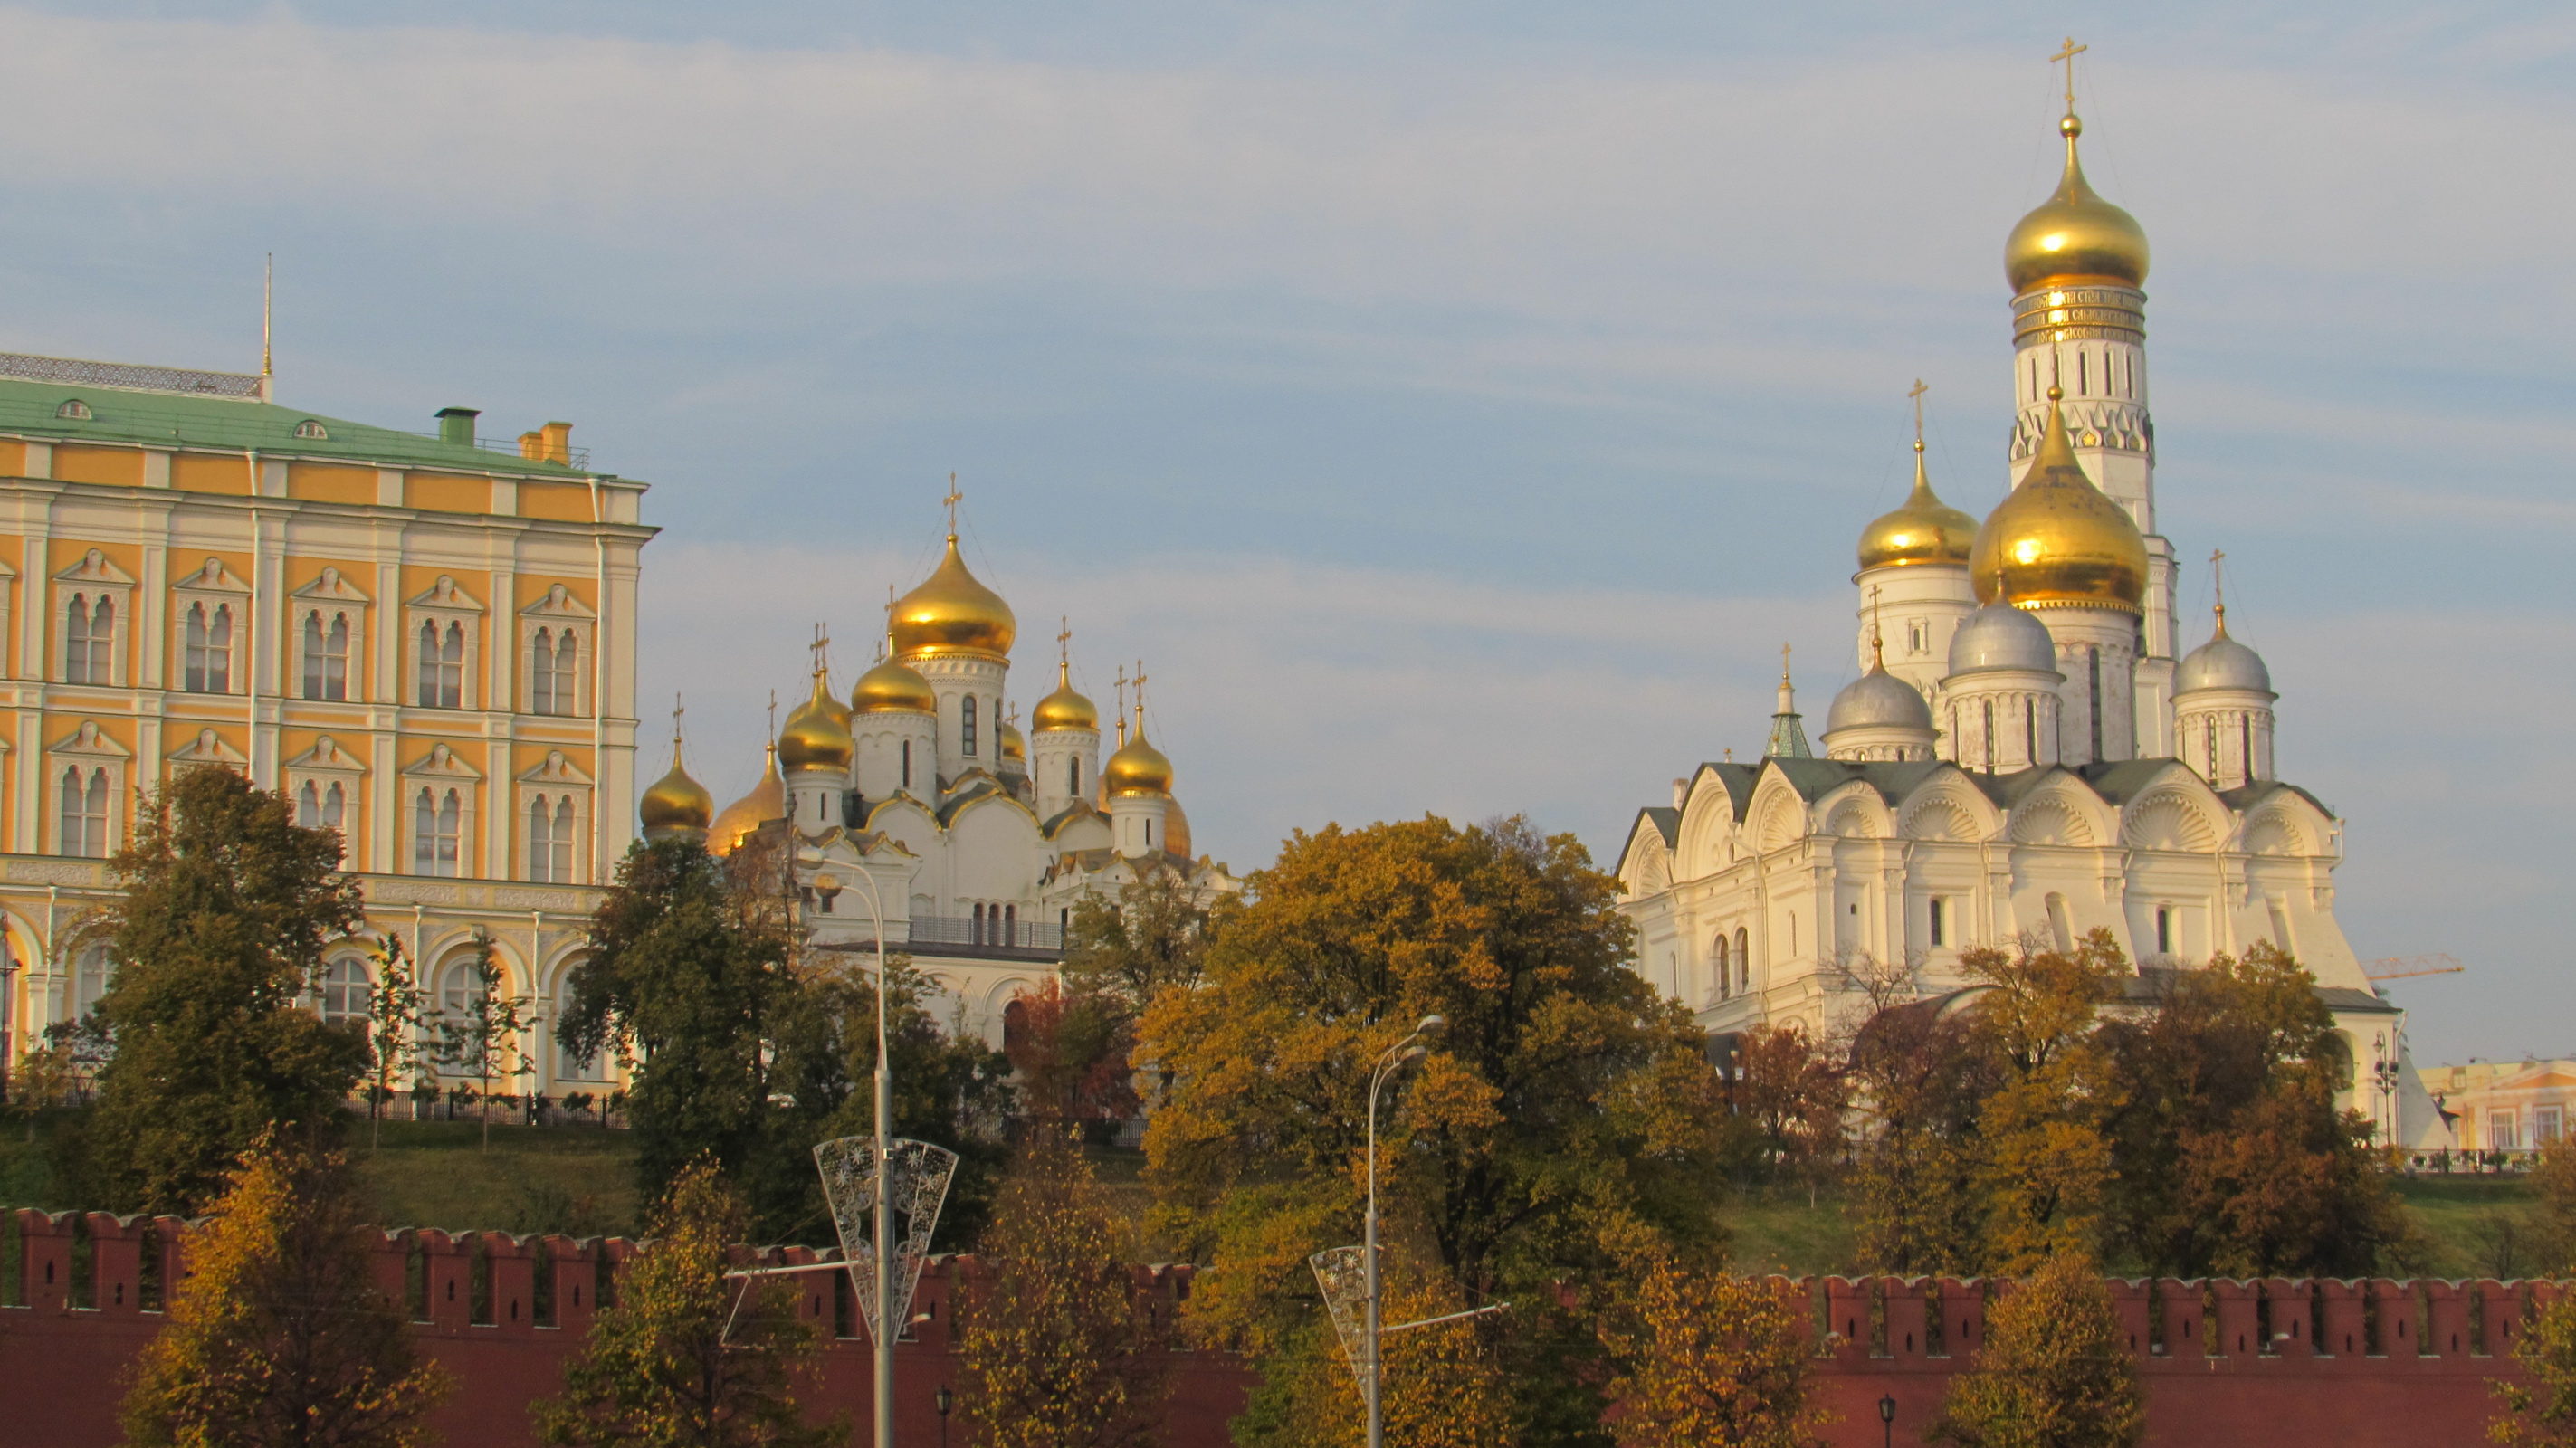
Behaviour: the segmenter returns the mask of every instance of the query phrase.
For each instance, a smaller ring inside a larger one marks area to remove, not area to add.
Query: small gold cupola
[[[1067,620],[1058,635],[1060,646],[1059,683],[1057,689],[1038,701],[1031,714],[1031,729],[1037,733],[1071,729],[1099,733],[1099,714],[1095,703],[1071,687],[1069,673],[1069,624]]]
[[[1921,401],[1924,385],[1918,378],[1914,394],[1916,403],[1915,476],[1911,493],[1899,507],[1873,521],[1860,536],[1857,554],[1861,571],[1880,567],[1924,565],[1966,565],[1979,524],[1974,517],[1939,500],[1929,483],[1922,430]]]
[[[788,769],[816,767],[848,769],[854,750],[849,711],[831,692],[825,667],[815,668],[812,695],[790,715],[776,743],[777,758]]]
[[[708,848],[714,855],[727,856],[748,836],[768,821],[786,818],[788,813],[783,780],[779,769],[776,746],[774,742],[765,749],[766,761],[763,775],[751,791],[716,815],[708,833]]]
[[[712,795],[685,771],[679,722],[683,710],[675,706],[672,765],[668,773],[645,790],[639,802],[639,817],[645,839],[656,842],[671,839],[703,839],[713,818],[715,806]]]

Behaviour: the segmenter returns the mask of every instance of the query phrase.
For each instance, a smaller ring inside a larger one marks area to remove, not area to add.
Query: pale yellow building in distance
[[[2576,1060],[2562,1058],[2474,1063],[2424,1068],[2419,1073],[2423,1086],[2444,1114],[2454,1149],[2482,1153],[2531,1151],[2563,1138],[2576,1111]]]
[[[593,470],[558,422],[497,448],[478,441],[473,410],[445,408],[410,434],[279,406],[267,377],[0,355],[0,914],[13,981],[0,1015],[9,1057],[41,1044],[45,1027],[79,1018],[107,987],[108,953],[80,928],[112,897],[103,860],[126,843],[141,796],[190,764],[218,762],[291,795],[302,823],[339,828],[365,894],[369,931],[394,933],[424,961],[432,1008],[462,1000],[476,930],[494,938],[511,992],[551,1019],[596,900],[635,829],[635,606],[644,484]],[[321,1009],[333,1017],[365,1012],[363,941],[335,947]],[[537,1075],[514,1088],[564,1095],[607,1071],[536,1043]]]

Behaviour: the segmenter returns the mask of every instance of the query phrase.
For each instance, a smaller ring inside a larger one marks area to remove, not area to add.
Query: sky
[[[1982,513],[2006,487],[2010,333],[2001,239],[2055,179],[2056,45],[2074,32],[2088,174],[2151,233],[2149,324],[2161,521],[2182,559],[2187,638],[2205,636],[2211,548],[2228,552],[2231,632],[2264,652],[2279,690],[2278,766],[2348,821],[2336,911],[2363,959],[2449,952],[2466,972],[2397,983],[2418,1062],[2576,1053],[2549,879],[2575,846],[2572,359],[2576,14],[2555,6],[2249,4],[1175,3],[136,3],[0,6],[15,103],[0,178],[0,350],[254,371],[263,255],[274,252],[280,398],[324,415],[426,430],[440,406],[482,407],[488,435],[568,418],[599,468],[650,481],[641,668],[649,738],[684,690],[693,769],[726,799],[756,777],[769,691],[797,698],[813,623],[830,625],[845,688],[886,597],[935,560],[948,475],[959,476],[969,561],[1018,611],[1020,700],[1050,688],[1057,618],[1071,618],[1076,681],[1103,703],[1137,659],[1201,849],[1250,870],[1293,829],[1433,813],[1468,821],[1521,811],[1614,860],[1630,820],[1698,761],[1759,750],[1784,641],[1812,727],[1853,669],[1853,538],[1908,482],[1911,383],[1926,380],[1932,477],[1949,501]]]

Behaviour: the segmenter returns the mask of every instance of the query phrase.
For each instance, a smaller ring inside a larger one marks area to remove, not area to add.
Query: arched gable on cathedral
[[[2004,833],[2005,816],[2002,810],[1957,766],[1943,762],[1897,804],[1898,834],[1906,839],[1941,842],[1969,842],[1997,838]]]
[[[1894,834],[1894,816],[1886,799],[1871,780],[1856,779],[1821,796],[1812,807],[1811,814],[1824,820],[1822,833],[1842,839],[1864,839],[1887,838]]]
[[[2052,766],[1991,783],[1990,788],[2000,785],[2007,814],[2005,834],[2015,844],[2085,848],[2109,844],[2118,838],[2117,813],[2077,771],[2060,766]]]
[[[1674,876],[1671,847],[1680,813],[1667,807],[1642,809],[1633,825],[1614,873],[1632,899],[1668,890]]]
[[[2241,819],[2236,847],[2247,855],[2271,857],[2332,857],[2340,822],[2304,789],[2271,782],[2220,796],[2236,805]]]
[[[1685,878],[1699,878],[1723,868],[1734,860],[1759,774],[1753,767],[1729,762],[1720,764],[1703,763],[1690,781],[1681,810],[1681,823],[1673,847],[1677,874]]]
[[[2236,833],[2234,814],[2197,773],[2176,762],[2168,762],[2121,804],[2121,844],[2134,850],[2207,854],[2218,850]]]

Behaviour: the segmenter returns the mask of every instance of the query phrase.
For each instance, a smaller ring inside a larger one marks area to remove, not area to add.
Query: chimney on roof
[[[1673,797],[1673,808],[1679,810],[1685,807],[1690,782],[1685,778],[1677,778],[1672,781]]]
[[[442,442],[470,446],[476,444],[476,422],[480,410],[458,407],[448,407],[438,411],[439,437]]]
[[[522,434],[519,439],[522,459],[570,465],[569,436],[573,423],[551,420],[539,429]]]

